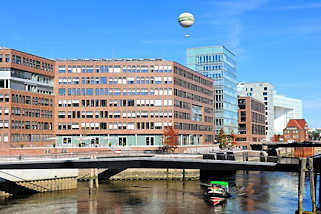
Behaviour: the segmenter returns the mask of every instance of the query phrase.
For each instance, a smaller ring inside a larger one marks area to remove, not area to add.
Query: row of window
[[[174,84],[190,90],[196,91],[209,96],[213,96],[213,92],[210,90],[204,88],[198,85],[190,83],[186,81],[175,77],[174,80]]]
[[[266,118],[264,114],[257,113],[255,112],[251,112],[251,121],[255,123],[265,124],[265,122]]]
[[[124,89],[116,88],[59,88],[58,91],[58,95],[63,96],[136,96],[157,95],[163,95],[168,96],[172,95],[172,88],[149,88],[151,89],[145,88],[122,88]],[[195,96],[191,95],[190,97],[195,97],[195,100],[206,102],[207,98],[203,98],[195,95]]]
[[[118,136],[118,141],[117,145],[120,146],[127,146],[127,136]],[[155,138],[156,137],[150,136],[146,136],[145,139],[145,145],[148,146],[154,146]],[[99,145],[100,141],[100,139],[99,137],[95,137],[91,139],[90,140],[90,144],[93,145]],[[72,144],[72,137],[63,137],[63,144],[65,145]],[[81,144],[86,144],[85,142],[81,142]],[[108,140],[108,136],[106,139]]]
[[[0,54],[0,63],[4,62],[9,63],[10,61],[10,55],[9,54],[5,54],[4,56],[4,54]]]
[[[213,86],[213,85],[212,81],[206,79],[198,75],[194,74],[194,73],[180,68],[175,66],[174,71],[174,73],[179,75],[185,78],[189,79],[198,83],[201,85],[205,85],[212,88]]]
[[[52,111],[43,110],[35,109],[16,108],[13,107],[11,110],[11,115],[14,116],[25,116],[29,117],[46,118],[52,118],[53,116],[53,115]],[[1,116],[1,112],[0,114]]]
[[[9,94],[0,94],[0,102],[9,102]]]
[[[43,106],[52,106],[53,104],[53,99],[43,98],[39,97],[19,95],[12,94],[12,102],[14,103],[25,104],[29,104]],[[9,103],[9,100],[8,101]]]
[[[178,130],[185,130],[202,131],[211,131],[213,130],[213,126],[209,125],[190,124],[188,123],[174,123],[174,128]]]
[[[135,127],[135,123],[131,122],[127,123],[115,122],[108,122],[110,123],[105,122],[95,123],[91,122],[93,123],[58,123],[58,130],[80,130],[78,129],[87,130],[131,130],[138,129],[136,130],[155,129],[161,129],[164,127],[168,126],[172,126],[172,123],[170,122],[136,122],[136,129]]]
[[[59,66],[58,67],[58,72],[61,73],[114,73],[118,73],[122,72],[127,73],[143,73],[152,72],[150,73],[157,72],[172,72],[172,66],[162,65],[149,65],[151,66],[145,65],[123,65],[122,67],[119,65],[95,65],[97,66],[89,65],[73,65],[64,66],[66,65],[61,65]]]
[[[111,111],[66,111],[68,112],[63,111],[59,111],[58,114],[58,118],[74,118],[72,119],[79,118],[130,118],[149,118],[147,117],[154,118],[172,118],[172,112],[170,111],[165,110],[161,111]]]
[[[52,130],[52,123],[46,122],[29,121],[11,120],[11,128],[14,129],[25,129],[42,130]]]
[[[0,120],[0,126],[1,130],[3,128],[9,128],[9,121],[7,120]]]
[[[196,56],[196,63],[198,64],[212,62],[222,62],[223,60],[223,54],[216,54],[214,55],[210,55]]]
[[[60,77],[62,78],[58,78],[58,84],[60,85],[64,84],[66,85],[71,84],[75,85],[82,84],[84,85],[89,84],[93,85],[102,84],[116,85],[119,84],[162,84],[160,83],[168,84],[172,84],[172,77],[135,77],[137,78],[131,77],[109,77],[111,78],[103,77],[81,77],[81,79],[78,77]]]
[[[21,70],[12,68],[5,68],[5,70],[10,71],[11,75],[11,77],[14,77],[26,80],[29,80],[35,82],[44,84],[48,84],[52,85],[52,82],[53,78],[51,77],[46,76]],[[2,70],[4,70],[3,68]]]
[[[52,135],[45,135],[29,134],[11,134],[11,141],[12,143],[27,142],[41,142],[48,141],[48,139],[52,138]]]
[[[18,55],[12,55],[11,58],[12,63],[14,63],[26,66],[37,69],[46,71],[53,72],[53,64],[48,64],[50,63],[43,62],[29,58],[25,57],[22,57]],[[7,54],[4,56],[5,58],[3,59],[3,54],[0,54],[0,63],[2,62],[6,62],[6,63],[10,62],[10,56],[11,55]]]
[[[108,103],[107,100],[81,100],[81,107],[107,107],[107,105],[110,107],[120,107],[149,106],[172,106],[173,104],[172,100],[157,100],[159,99],[151,100],[136,100],[136,106],[135,104],[135,100],[133,99],[121,99],[117,100],[108,100]],[[58,100],[58,107],[80,107],[80,103],[79,100]]]
[[[195,101],[200,102],[205,104],[209,104],[211,105],[213,104],[213,100],[211,99],[206,98],[201,96],[181,90],[177,89],[174,89],[174,95],[180,97],[189,99]]]

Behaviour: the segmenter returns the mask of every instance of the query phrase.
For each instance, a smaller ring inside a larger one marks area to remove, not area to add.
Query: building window
[[[145,137],[145,142],[148,147],[149,145],[152,146],[154,145],[154,137]]]
[[[118,140],[119,146],[126,146],[127,144],[127,137],[118,137]]]
[[[63,140],[63,144],[71,144],[72,140],[71,141],[71,137],[64,137]]]
[[[245,122],[246,120],[246,111],[241,111],[240,113],[241,117],[240,120],[241,122]]]
[[[59,88],[58,90],[58,94],[61,96],[65,96],[65,88]]]
[[[11,55],[7,54],[5,56],[5,62],[10,62],[10,56]]]

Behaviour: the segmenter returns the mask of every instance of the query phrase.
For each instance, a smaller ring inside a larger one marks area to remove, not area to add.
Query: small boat
[[[213,197],[226,198],[230,197],[229,188],[228,182],[220,181],[211,181],[209,185],[208,184],[207,192],[206,192],[209,197]]]

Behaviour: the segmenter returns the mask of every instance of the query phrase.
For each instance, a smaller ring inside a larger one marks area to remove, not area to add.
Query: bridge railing
[[[32,160],[53,159],[90,159],[92,155],[94,155],[98,158],[110,157],[131,156],[141,155],[144,154],[143,151],[126,150],[122,150],[120,151],[111,151],[105,152],[107,151],[101,152],[87,152],[67,153],[62,153],[38,155],[17,155],[11,156],[13,155],[7,156],[0,156],[0,161],[6,161],[27,160]]]
[[[272,162],[276,163],[293,164],[298,164],[300,159],[287,157],[272,156],[268,156],[266,152],[262,151],[243,150],[245,151],[235,151],[215,152],[211,153],[203,154],[203,159],[222,160],[230,160],[242,162],[248,161],[263,162]]]

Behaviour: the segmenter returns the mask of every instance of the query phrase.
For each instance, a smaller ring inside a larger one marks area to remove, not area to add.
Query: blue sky
[[[164,58],[186,64],[186,48],[202,46],[223,44],[237,54],[238,72],[238,81],[262,81],[272,83],[279,94],[301,99],[303,103],[304,116],[308,122],[310,127],[321,127],[321,0],[202,0],[198,1],[190,0],[175,0],[105,1],[101,0],[83,1],[42,1],[32,0],[30,1],[5,1],[1,3],[0,14],[1,25],[0,30],[0,45],[28,52],[50,58],[116,58],[120,57],[145,58]],[[178,15],[186,11],[193,13],[195,17],[195,25],[189,29],[181,29],[177,22]],[[184,38],[184,33],[191,33],[191,38]]]

